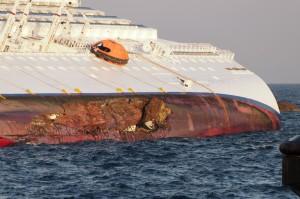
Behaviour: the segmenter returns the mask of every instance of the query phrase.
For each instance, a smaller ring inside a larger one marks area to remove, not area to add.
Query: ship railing
[[[178,44],[169,44],[168,47],[173,55],[186,55],[203,56],[216,56],[217,48],[214,46],[210,44],[200,43],[180,43]]]
[[[117,19],[111,18],[95,19],[89,18],[89,22],[92,24],[96,24],[111,25],[131,25],[131,21],[126,19]],[[28,21],[33,22],[52,22],[52,16],[32,16],[32,15],[28,17]],[[84,24],[85,22],[85,20],[81,17],[73,17],[73,19],[71,22],[71,23],[80,24]],[[7,15],[5,14],[0,13],[0,19],[3,20],[7,20]],[[17,16],[18,21],[20,17],[21,16]],[[62,16],[65,17],[67,16]]]
[[[54,42],[55,43],[71,48],[78,50],[76,51],[82,53],[86,53],[90,52],[91,44],[84,40],[78,40],[78,39],[58,37],[58,38],[55,39]]]
[[[236,55],[232,52],[228,50],[217,49],[217,53],[219,56],[224,58],[225,59],[233,60],[235,56]]]
[[[172,55],[185,55],[200,56],[208,56],[206,57],[213,56],[218,56],[218,54],[210,52],[186,52],[174,51],[173,50]]]
[[[85,13],[86,16],[104,16],[106,15],[104,11],[98,10],[94,10],[82,7],[68,7],[68,10],[74,15],[78,14]],[[41,6],[35,6],[38,4],[33,4],[31,11],[33,13],[37,13],[52,14],[56,12],[58,6],[51,6],[47,5]],[[10,11],[14,1],[12,2],[11,2],[7,0],[0,0],[0,10],[3,11]],[[18,8],[17,7],[18,12],[23,12],[25,4],[23,4],[21,3]]]
[[[179,54],[180,53],[200,53],[215,54],[217,49],[213,46],[209,44],[193,43],[185,43],[181,44],[174,44],[168,45],[172,52]]]
[[[145,42],[142,47],[145,52],[153,54],[160,56],[179,55],[204,56],[218,56],[217,52],[217,48],[211,45],[212,44],[196,43],[180,43],[160,42],[151,41],[149,42]]]
[[[60,6],[62,2],[62,0],[33,0],[32,3],[33,5],[44,6]],[[80,1],[78,0],[68,0],[68,2],[66,6],[71,7],[76,7],[80,6]],[[0,4],[12,4],[16,1],[14,0],[1,0]],[[20,4],[27,4],[28,2],[28,0],[20,0]]]

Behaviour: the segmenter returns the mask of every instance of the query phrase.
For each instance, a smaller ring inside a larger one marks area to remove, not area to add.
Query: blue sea
[[[13,198],[27,198],[31,199],[50,198],[134,198],[153,198],[157,199],[168,198],[172,199],[213,198],[227,199],[238,198],[297,198],[297,196],[287,188],[282,186],[281,179],[281,155],[278,149],[281,142],[300,133],[300,113],[282,113],[282,130],[275,132],[263,132],[205,139],[169,139],[157,141],[148,141],[133,143],[106,142],[98,143],[83,143],[71,145],[49,146],[45,145],[39,146],[19,146],[0,150],[0,199]],[[300,85],[271,85],[278,99],[285,100],[300,104]]]

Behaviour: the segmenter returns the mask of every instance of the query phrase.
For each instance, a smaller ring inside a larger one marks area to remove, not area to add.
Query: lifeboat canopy
[[[128,63],[129,59],[128,53],[124,46],[121,44],[115,41],[111,40],[103,40],[94,44],[91,48],[91,52],[97,56],[97,57],[102,59],[108,62],[118,65],[125,65]]]

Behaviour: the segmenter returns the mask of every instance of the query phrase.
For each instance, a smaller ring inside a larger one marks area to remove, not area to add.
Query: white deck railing
[[[60,6],[62,2],[66,2],[68,4],[66,5],[72,7],[76,7],[80,6],[81,2],[81,0],[32,0],[32,4],[36,5],[47,6]],[[14,0],[0,0],[0,3],[12,4],[16,1]],[[20,0],[21,5],[22,4],[24,4],[28,3],[28,0]]]

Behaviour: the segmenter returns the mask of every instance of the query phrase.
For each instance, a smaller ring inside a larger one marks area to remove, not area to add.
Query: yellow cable
[[[0,100],[6,100],[7,98],[0,94]]]

